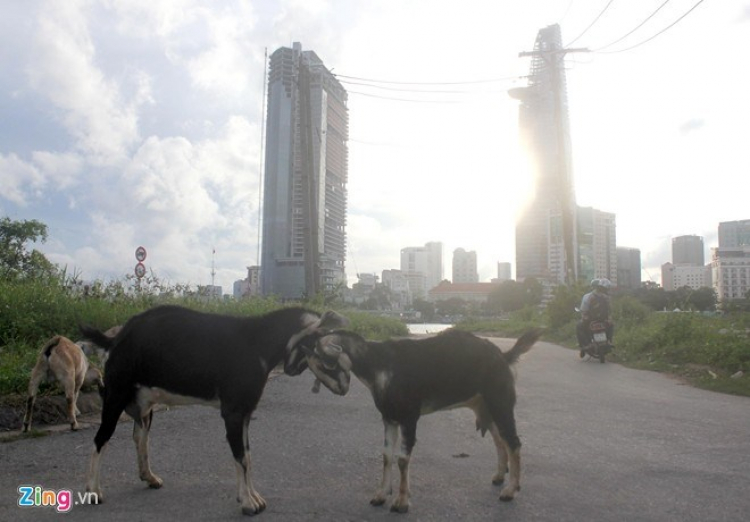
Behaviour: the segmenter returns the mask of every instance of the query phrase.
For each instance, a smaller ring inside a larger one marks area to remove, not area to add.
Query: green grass
[[[53,335],[58,334],[77,339],[78,323],[86,323],[104,329],[123,323],[130,317],[157,304],[172,303],[204,311],[234,315],[259,315],[284,306],[274,299],[257,298],[242,300],[207,300],[193,296],[175,297],[175,292],[166,292],[167,296],[156,296],[152,291],[128,292],[118,283],[92,288],[88,296],[72,295],[61,283],[53,281],[0,282],[0,396],[25,393],[30,372],[41,346]],[[750,397],[750,313],[740,313],[719,317],[712,317],[691,313],[655,313],[630,297],[613,301],[616,350],[610,359],[627,366],[673,374],[698,387]],[[545,327],[544,340],[576,348],[575,321],[571,305],[565,304],[553,314],[528,308],[499,319],[469,318],[457,324],[457,328],[489,335],[513,338],[532,328]],[[377,340],[408,335],[407,327],[398,320],[338,307],[338,311],[350,318],[350,328],[367,338]],[[307,305],[322,312],[322,305]],[[746,375],[731,379],[740,370]]]
[[[78,324],[89,324],[104,330],[112,326],[124,323],[130,317],[158,304],[175,304],[206,312],[243,316],[260,315],[285,306],[272,298],[255,298],[239,300],[210,300],[193,296],[177,297],[170,295],[166,297],[154,295],[148,292],[127,294],[117,284],[92,289],[88,296],[72,295],[61,282],[53,281],[0,282],[0,396],[25,393],[31,371],[41,348],[48,339],[57,334],[78,340]],[[409,334],[406,325],[395,319],[384,318],[354,310],[337,309],[351,320],[350,328],[369,339],[381,339]],[[321,305],[301,304],[321,312],[325,310]]]
[[[697,313],[668,313],[652,312],[630,298],[613,303],[615,326],[615,350],[608,360],[634,368],[670,374],[696,387],[729,394],[750,396],[750,313],[721,316],[708,316]],[[483,334],[507,337],[517,337],[526,330],[538,326],[546,327],[543,340],[578,350],[575,329],[576,321],[572,320],[553,328],[549,326],[550,319],[543,311],[531,315],[527,311],[501,319],[489,320],[468,319],[458,324],[459,328]],[[743,376],[731,378],[741,370]]]

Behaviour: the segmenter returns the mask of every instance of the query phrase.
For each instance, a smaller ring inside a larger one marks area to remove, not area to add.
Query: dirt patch
[[[66,398],[60,394],[52,396],[41,396],[36,398],[32,420],[32,429],[61,424],[68,424]],[[25,411],[26,397],[21,395],[10,395],[0,398],[0,432],[7,431],[17,431],[21,429]],[[79,394],[77,405],[81,415],[95,414],[101,411],[101,399],[96,391]]]

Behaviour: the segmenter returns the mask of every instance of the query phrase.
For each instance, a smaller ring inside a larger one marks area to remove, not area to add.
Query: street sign
[[[144,261],[146,258],[147,254],[146,249],[142,246],[138,246],[135,252],[135,256],[139,263]]]
[[[142,264],[144,263],[138,262],[135,267],[135,274],[138,279],[140,279],[145,276],[146,270],[145,265]]]

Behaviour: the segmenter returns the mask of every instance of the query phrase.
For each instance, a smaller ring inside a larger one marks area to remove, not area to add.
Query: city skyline
[[[393,5],[369,2],[228,1],[220,5],[200,0],[177,3],[31,1],[0,6],[3,72],[0,93],[0,213],[14,220],[37,219],[49,225],[49,241],[37,247],[53,261],[87,280],[117,278],[133,273],[135,247],[147,247],[146,267],[167,283],[210,284],[214,249],[217,284],[228,290],[257,260],[264,54],[299,41],[316,52],[349,92],[350,148],[347,277],[399,267],[399,249],[441,240],[447,253],[459,248],[477,252],[479,281],[491,280],[500,261],[515,262],[515,219],[530,193],[530,178],[518,131],[518,102],[507,95],[509,89],[525,85],[530,61],[518,54],[532,50],[538,30],[559,23],[564,46],[590,49],[565,58],[576,203],[617,215],[617,245],[640,249],[645,279],[659,281],[659,266],[670,258],[671,238],[691,234],[703,237],[707,251],[718,244],[717,223],[747,219],[750,160],[744,152],[745,123],[750,116],[750,80],[741,66],[750,50],[750,2],[744,0],[700,3],[692,1],[673,0],[628,37],[608,46],[643,22],[659,5],[615,1],[607,10],[601,2],[497,2],[470,0],[461,4],[419,1]]]

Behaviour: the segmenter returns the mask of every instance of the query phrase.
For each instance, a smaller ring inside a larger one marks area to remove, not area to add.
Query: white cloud
[[[49,185],[58,190],[64,190],[76,184],[79,180],[85,165],[83,158],[79,155],[73,152],[61,153],[54,153],[46,151],[37,151],[32,154],[33,161],[49,181]]]
[[[299,41],[339,74],[403,81],[465,81],[527,74],[529,62],[517,53],[532,48],[537,29],[564,19],[563,37],[575,37],[595,15],[591,6],[538,1],[532,6],[483,0],[390,2],[315,0],[67,0],[35,0],[0,6],[0,53],[9,66],[0,82],[0,130],[6,138],[0,150],[0,200],[10,215],[31,219],[51,216],[51,239],[44,247],[51,259],[84,269],[84,277],[116,277],[132,272],[133,250],[141,243],[149,249],[148,267],[173,282],[209,283],[212,248],[216,248],[217,283],[228,289],[257,258],[257,225],[263,53]],[[746,2],[704,3],[703,7],[647,47],[618,55],[597,55],[569,61],[568,82],[577,195],[581,204],[617,213],[618,243],[642,249],[644,261],[659,266],[669,236],[710,230],[719,220],[746,219],[748,157],[742,155],[745,123],[750,115],[748,77],[737,67],[748,48],[746,23],[735,23]],[[510,83],[499,83],[456,104],[416,104],[350,95],[349,245],[348,275],[398,267],[400,248],[443,241],[447,277],[453,248],[477,250],[483,281],[495,275],[495,261],[514,261],[514,219],[531,187],[518,142],[517,103],[506,95]],[[644,18],[635,2],[594,28],[584,45],[606,44]],[[20,113],[28,119],[21,139],[12,117]],[[409,98],[420,94],[383,91],[379,95]],[[677,133],[697,126],[696,113],[707,123],[697,132]],[[350,91],[363,91],[363,86],[346,85]]]
[[[20,206],[27,206],[28,200],[44,188],[45,184],[45,179],[41,172],[33,165],[20,159],[17,155],[13,153],[7,156],[0,154],[0,172],[2,175],[2,183],[0,187],[0,196],[5,199]]]
[[[97,165],[108,165],[124,159],[129,147],[138,140],[136,105],[126,105],[121,99],[117,83],[107,79],[95,64],[96,47],[89,33],[88,2],[52,2],[45,3],[40,10],[33,43],[35,62],[27,68],[30,84],[41,94],[51,101],[60,111],[62,121],[70,134],[76,138],[78,147],[87,157],[90,162]]]

